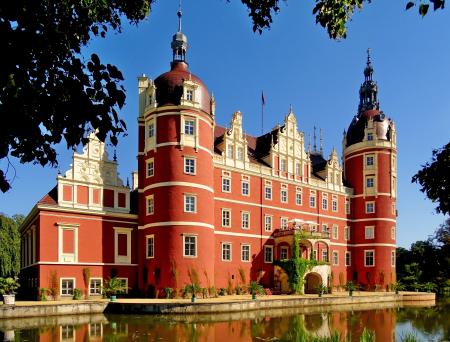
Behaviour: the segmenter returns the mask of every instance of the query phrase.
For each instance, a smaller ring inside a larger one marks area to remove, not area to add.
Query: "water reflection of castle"
[[[360,102],[357,113],[343,137],[343,166],[335,149],[326,157],[321,146],[309,146],[291,107],[284,118],[284,122],[261,136],[244,134],[241,112],[234,113],[229,127],[218,126],[215,121],[216,104],[203,82],[190,72],[186,61],[187,39],[180,27],[172,42],[173,56],[171,70],[152,80],[144,75],[138,80],[139,102],[138,172],[134,174],[132,188],[125,186],[118,175],[116,158],[109,160],[104,144],[92,135],[82,154],[74,153],[72,168],[57,178],[57,186],[41,199],[27,217],[22,228],[22,291],[36,296],[39,288],[49,288],[49,278],[62,296],[72,296],[76,287],[94,296],[99,295],[102,281],[115,275],[139,296],[155,296],[167,287],[180,289],[190,282],[189,275],[195,269],[203,287],[225,288],[260,278],[265,287],[288,291],[287,275],[273,264],[275,260],[291,258],[294,235],[299,235],[302,258],[313,258],[327,263],[311,270],[306,276],[306,291],[314,291],[319,283],[338,286],[352,280],[371,288],[385,288],[395,280],[396,214],[396,131],[394,123],[379,108],[377,83],[372,79],[374,69],[369,55],[360,92]],[[88,268],[90,273],[89,284],[84,280],[83,273]]]

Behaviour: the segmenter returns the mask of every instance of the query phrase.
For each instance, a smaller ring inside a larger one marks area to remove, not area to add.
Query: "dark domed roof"
[[[384,113],[378,110],[367,110],[355,116],[349,126],[346,138],[347,140],[347,146],[363,141],[364,137],[364,131],[369,119],[373,118],[375,130],[378,140],[389,140],[389,131],[390,121],[384,114]]]
[[[197,98],[200,103],[200,108],[204,111],[210,114],[211,105],[210,104],[210,97],[207,89],[203,82],[196,76],[189,71],[187,63],[180,61],[174,61],[171,65],[171,70],[161,75],[155,79],[156,93],[156,100],[158,104],[158,107],[166,105],[180,105],[180,101],[183,95],[183,82],[186,80],[191,80],[197,84],[199,88],[196,93]]]

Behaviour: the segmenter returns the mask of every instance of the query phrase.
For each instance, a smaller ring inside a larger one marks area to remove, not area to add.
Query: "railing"
[[[310,230],[310,231],[303,229],[299,227],[293,227],[285,229],[280,229],[274,232],[274,238],[278,237],[287,236],[291,235],[298,234],[305,238],[320,239],[329,239],[330,237],[330,233],[328,232],[319,232]]]

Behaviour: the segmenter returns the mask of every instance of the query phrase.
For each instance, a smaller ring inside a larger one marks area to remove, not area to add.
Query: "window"
[[[147,215],[151,215],[154,214],[154,199],[153,195],[146,197],[147,204],[146,207],[147,211]]]
[[[288,193],[286,189],[282,189],[280,193],[280,198],[281,202],[286,203],[288,202]]]
[[[312,258],[313,260],[317,260],[317,250],[313,250],[312,253]]]
[[[249,186],[250,188],[249,182],[245,181],[244,180],[241,184],[241,192],[243,196],[249,196]]]
[[[244,159],[244,154],[243,149],[242,147],[238,147],[237,150],[237,159],[241,161],[245,160]]]
[[[392,215],[396,215],[396,205],[394,202],[392,205]]]
[[[295,173],[298,177],[301,173],[301,168],[300,163],[296,163],[295,166]]]
[[[339,256],[338,251],[333,251],[332,254],[332,259],[333,265],[339,265]]]
[[[68,224],[66,225],[58,225],[58,256],[59,262],[68,263],[74,263],[78,261],[78,224]],[[32,263],[33,254],[34,252],[32,250],[35,243],[33,238],[34,234],[26,234],[24,242],[25,260],[26,264],[29,265]]]
[[[196,162],[195,158],[184,157],[184,172],[187,174],[195,175],[196,173]]]
[[[373,133],[368,133],[367,135],[367,139],[368,141],[372,141],[373,139]]]
[[[227,157],[230,158],[234,158],[234,146],[231,144],[227,146]]]
[[[329,233],[327,224],[322,224],[322,231],[323,235],[327,237],[328,239],[329,237]]]
[[[231,243],[222,243],[222,261],[231,261]]]
[[[128,293],[128,278],[117,278],[118,281],[120,281],[120,284],[123,289],[124,290],[119,291],[118,294],[124,294]]]
[[[245,262],[249,262],[250,260],[250,245],[246,244],[242,244],[244,245],[241,245],[241,261]]]
[[[332,228],[332,238],[334,239],[338,239],[338,227],[337,225],[333,225]]]
[[[146,255],[147,259],[152,258],[154,258],[154,235],[149,235],[147,236],[146,237]]]
[[[60,328],[60,340],[63,341],[75,341],[75,337],[74,330],[75,330],[73,325],[62,325]]]
[[[264,262],[267,263],[272,263],[273,261],[273,246],[264,246]]]
[[[272,216],[268,215],[266,215],[265,218],[265,231],[272,231]]]
[[[337,212],[338,208],[338,200],[337,196],[333,195],[332,200],[332,211]]]
[[[272,187],[266,185],[265,190],[265,199],[267,200],[271,200],[272,198]]]
[[[396,252],[397,251],[393,250],[391,252],[391,266],[394,267],[396,266]]]
[[[283,260],[288,259],[288,247],[281,247],[280,254],[280,259]]]
[[[366,158],[366,166],[373,166],[374,164],[374,155],[367,155]]]
[[[323,210],[327,210],[328,208],[328,196],[325,194],[323,194],[322,197],[322,208]]]
[[[222,180],[222,192],[228,192],[228,194],[231,190],[231,180],[232,179],[228,178],[223,177]]]
[[[231,212],[230,209],[222,209],[222,226],[225,227],[230,227],[231,216]]]
[[[372,177],[366,177],[366,187],[369,188],[373,188],[374,186],[374,178]]]
[[[351,266],[351,252],[347,251],[345,253],[345,266]]]
[[[131,264],[131,234],[132,228],[124,228],[114,227],[114,247],[115,263],[126,264]]]
[[[185,235],[183,236],[184,242],[184,252],[183,256],[188,257],[196,257],[197,253],[197,236],[191,235]]]
[[[370,267],[375,266],[375,251],[373,250],[365,250],[364,252],[365,260],[364,259],[365,263],[364,265],[367,267]]]
[[[242,229],[249,229],[250,215],[250,213],[248,212],[242,212],[241,215],[241,225]]]
[[[153,158],[147,161],[147,177],[152,177],[154,174],[154,162]]]
[[[102,283],[102,278],[90,278],[89,283],[89,294],[92,295],[101,295]]]
[[[281,230],[286,230],[288,227],[288,218],[284,217],[282,217],[281,220]]]
[[[351,200],[347,199],[346,198],[345,203],[346,214],[350,214],[351,212],[350,201]]]
[[[330,261],[328,259],[328,251],[327,249],[323,249],[322,252],[322,261],[326,262]]]
[[[366,226],[365,229],[365,239],[374,239],[374,227],[372,226]]]
[[[344,240],[348,241],[349,239],[350,241],[350,227],[346,226],[344,229]]]
[[[155,133],[155,127],[153,122],[149,124],[148,127],[148,137],[150,138],[154,137]]]
[[[366,202],[366,213],[375,213],[375,203],[373,202]]]
[[[189,101],[193,101],[193,90],[190,90],[190,89],[186,91],[186,99]]]
[[[189,212],[194,213],[196,212],[196,197],[195,195],[185,194],[184,197],[184,204],[185,212]]]
[[[280,170],[285,172],[287,168],[286,167],[286,161],[285,159],[281,159],[280,162]]]
[[[73,296],[74,286],[75,288],[74,282],[75,284],[75,279],[71,278],[69,279],[65,278],[61,278],[61,296]]]
[[[301,189],[297,189],[296,196],[296,204],[298,205],[302,205],[302,193]]]
[[[394,240],[395,240],[396,236],[396,230],[395,232],[396,228],[395,227],[391,227],[391,239]]]
[[[193,120],[185,120],[184,127],[184,133],[187,135],[194,135],[195,125],[195,121]]]
[[[310,190],[310,206],[311,208],[315,208],[316,206],[316,192],[312,190]]]

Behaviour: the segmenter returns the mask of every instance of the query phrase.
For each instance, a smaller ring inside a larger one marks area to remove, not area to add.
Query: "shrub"
[[[0,294],[3,295],[11,295],[15,294],[15,292],[20,286],[18,282],[18,278],[14,278],[10,277],[4,278],[0,277]]]
[[[40,288],[39,290],[39,294],[38,296],[40,301],[47,301],[47,295],[48,289],[46,288]]]
[[[54,270],[49,272],[49,284],[48,293],[52,298],[53,300],[57,300],[57,299],[59,295],[59,283],[58,274],[56,270]]]
[[[77,288],[75,288],[73,292],[73,300],[80,300],[82,297],[82,293],[81,289]]]
[[[167,287],[165,288],[164,289],[166,295],[166,299],[169,299],[173,297],[173,292],[174,292],[173,288]]]

